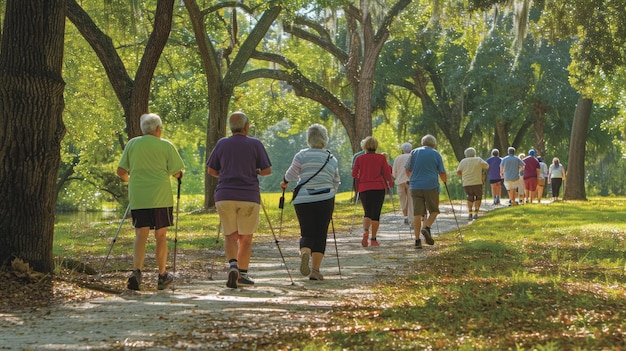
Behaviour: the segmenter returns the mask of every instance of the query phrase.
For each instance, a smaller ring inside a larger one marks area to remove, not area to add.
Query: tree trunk
[[[585,181],[585,164],[586,142],[593,101],[592,99],[584,98],[581,96],[578,101],[573,121],[568,158],[568,163],[566,171],[566,184],[563,197],[566,200],[586,200]]]
[[[35,270],[46,273],[52,272],[54,268],[53,259],[54,207],[57,199],[56,178],[60,163],[60,146],[65,130],[62,117],[64,107],[62,70],[65,24],[65,0],[41,0],[37,1],[7,0],[6,7],[4,29],[2,34],[0,56],[0,166],[0,213],[0,263],[6,263],[14,257],[19,257],[28,262]]]

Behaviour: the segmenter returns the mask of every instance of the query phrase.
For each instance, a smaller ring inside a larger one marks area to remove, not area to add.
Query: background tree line
[[[4,27],[0,55],[1,84],[0,155],[5,166],[0,173],[1,205],[7,215],[0,223],[1,259],[14,255],[26,258],[43,271],[50,270],[54,210],[99,209],[103,201],[125,201],[126,193],[113,173],[127,139],[139,135],[138,116],[146,110],[160,114],[165,122],[165,136],[178,146],[188,168],[183,192],[204,195],[203,209],[212,206],[215,180],[205,174],[204,161],[219,138],[227,136],[226,119],[230,111],[243,110],[252,118],[254,134],[265,142],[273,162],[274,174],[261,182],[263,191],[279,191],[276,185],[297,150],[306,146],[302,133],[312,122],[325,124],[331,133],[331,148],[340,159],[344,191],[350,189],[350,161],[362,138],[374,134],[381,142],[380,151],[395,157],[406,140],[417,146],[424,133],[435,134],[451,171],[463,156],[463,149],[473,145],[485,159],[493,148],[535,148],[549,161],[556,155],[569,167],[567,198],[586,198],[586,192],[623,195],[622,135],[624,128],[624,29],[617,24],[624,23],[626,10],[617,0],[537,1],[474,0],[465,2],[431,1],[218,1],[174,0],[92,2],[71,0],[21,2],[12,0],[2,2]],[[42,94],[27,110],[15,108],[36,97],[22,93]],[[56,88],[36,86],[56,75]],[[23,54],[25,42],[42,56]]]

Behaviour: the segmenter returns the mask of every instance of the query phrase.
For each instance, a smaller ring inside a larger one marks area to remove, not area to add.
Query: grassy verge
[[[438,349],[461,350],[618,350],[626,348],[626,241],[624,217],[624,199],[595,199],[587,202],[570,202],[545,205],[527,205],[493,211],[471,225],[463,228],[466,241],[460,244],[453,235],[445,235],[437,242],[438,252],[419,262],[408,262],[411,274],[382,282],[375,288],[376,294],[354,302],[334,313],[332,327],[301,334],[283,335],[284,344],[290,349],[309,350],[417,350]]]

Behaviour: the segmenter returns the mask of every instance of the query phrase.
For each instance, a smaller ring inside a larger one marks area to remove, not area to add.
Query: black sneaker
[[[166,272],[162,275],[158,275],[157,289],[159,290],[163,290],[169,286],[173,281],[175,277],[170,273]]]
[[[253,286],[255,283],[247,276],[240,276],[237,281],[237,285],[240,286]]]
[[[127,287],[128,289],[138,291],[141,283],[142,278],[142,274],[140,270],[139,269],[135,269],[131,274],[131,275],[128,279],[127,283]]]
[[[421,239],[417,239],[415,242],[415,249],[420,249],[424,248],[422,246]]]
[[[473,218],[472,214],[470,213],[468,217],[468,221],[469,219],[471,221]]]
[[[428,245],[434,245],[435,242],[431,235],[430,230],[430,228],[426,227],[424,228],[422,228],[420,232],[424,237]]]
[[[235,266],[231,266],[228,272],[228,277],[226,285],[229,288],[236,289],[237,287],[237,282],[239,275],[239,269]]]

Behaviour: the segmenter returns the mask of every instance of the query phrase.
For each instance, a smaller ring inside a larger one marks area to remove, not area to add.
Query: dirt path
[[[224,350],[229,349],[252,349],[256,347],[272,345],[274,336],[287,331],[326,326],[332,311],[370,292],[371,285],[383,276],[402,274],[403,264],[437,252],[437,246],[424,246],[424,250],[414,250],[412,234],[399,214],[384,214],[381,223],[381,231],[378,236],[381,246],[376,248],[363,248],[360,244],[360,230],[355,228],[352,234],[336,233],[341,273],[340,278],[332,232],[329,238],[327,253],[321,268],[325,281],[310,281],[299,273],[298,245],[296,239],[286,239],[279,242],[294,283],[290,279],[274,242],[254,243],[250,274],[256,282],[256,287],[235,290],[226,288],[222,258],[218,258],[219,267],[213,271],[213,281],[208,273],[203,277],[187,276],[184,271],[179,271],[175,290],[130,292],[95,299],[84,302],[11,313],[0,313],[0,350],[104,350],[138,348],[155,350],[178,349]],[[442,213],[433,229],[435,241],[440,235],[457,236],[458,231],[450,206],[441,205]],[[458,202],[456,206],[458,224],[465,225],[469,222],[460,216]],[[494,209],[488,204],[483,210]],[[181,254],[180,262],[186,258]]]

